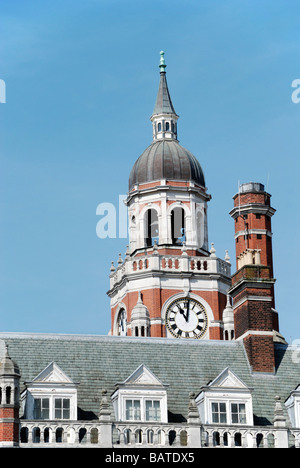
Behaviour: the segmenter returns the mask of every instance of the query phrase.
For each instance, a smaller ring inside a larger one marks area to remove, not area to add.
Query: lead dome
[[[153,129],[153,141],[136,161],[131,171],[129,179],[129,191],[133,189],[135,185],[163,179],[181,181],[191,181],[205,189],[205,180],[202,168],[196,157],[189,151],[179,144],[177,137],[177,121],[179,117],[176,113],[169,92],[166,78],[164,52],[160,52],[161,56],[160,63],[160,79],[158,92],[153,112],[151,118]]]

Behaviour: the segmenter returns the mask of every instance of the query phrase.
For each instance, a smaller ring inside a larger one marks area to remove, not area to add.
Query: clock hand
[[[190,305],[190,301],[188,299],[187,304],[187,309],[186,322],[190,321],[189,320],[189,316],[190,308],[189,310]]]
[[[185,311],[178,306],[179,312],[182,316],[183,314],[183,316],[187,322],[187,318],[185,314]]]
[[[179,311],[181,315],[183,315],[184,318],[187,323],[189,319],[189,302],[188,302],[186,303],[185,304],[185,305],[187,309],[186,313],[185,314],[185,310],[182,309],[178,306]]]

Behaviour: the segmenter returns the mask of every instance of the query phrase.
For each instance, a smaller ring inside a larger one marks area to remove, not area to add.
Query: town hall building
[[[129,170],[129,183],[126,201],[129,225],[129,240],[127,249],[110,268],[108,293],[111,307],[111,329],[109,335],[61,335],[0,332],[0,447],[137,448],[185,448],[228,447],[279,448],[300,447],[300,348],[287,344],[280,332],[278,312],[275,304],[271,216],[277,211],[271,206],[271,196],[260,182],[243,183],[234,197],[230,214],[234,226],[235,258],[232,266],[227,250],[221,259],[208,238],[208,213],[211,196],[207,187],[203,168],[193,154],[178,143],[178,119],[167,84],[165,59],[162,51],[159,67],[159,87],[151,119],[153,140]]]

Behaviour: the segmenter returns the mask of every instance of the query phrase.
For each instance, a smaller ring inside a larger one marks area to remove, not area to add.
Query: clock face
[[[204,306],[196,300],[191,298],[186,297],[174,300],[169,306],[166,312],[165,322],[168,329],[173,336],[177,338],[181,337],[184,338],[191,338],[198,339],[204,336],[207,329],[208,321],[207,315]]]

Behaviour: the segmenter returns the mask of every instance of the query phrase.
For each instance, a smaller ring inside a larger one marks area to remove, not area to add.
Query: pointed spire
[[[172,114],[176,115],[176,114],[169,92],[166,77],[166,72],[165,70],[166,66],[164,57],[164,53],[162,50],[159,55],[161,55],[159,69],[160,67],[160,80],[158,92],[153,112],[153,115],[158,114]]]

